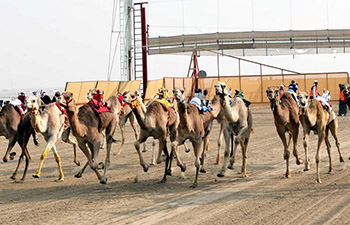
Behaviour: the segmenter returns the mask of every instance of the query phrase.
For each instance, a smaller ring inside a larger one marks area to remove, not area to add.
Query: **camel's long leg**
[[[26,175],[31,159],[29,152],[26,146],[24,149],[24,153],[26,158],[26,162],[22,178],[21,179],[23,182],[25,179]]]
[[[205,138],[204,136],[203,145],[203,149],[202,156],[201,165],[200,172],[202,173],[206,173],[205,166],[204,167],[205,163],[206,154],[208,147],[209,149],[209,136],[208,134]]]
[[[64,180],[64,175],[62,169],[60,157],[57,152],[56,147],[54,144],[51,149],[52,149],[54,156],[58,166],[59,172],[59,179],[57,180],[62,181]]]
[[[166,138],[160,138],[159,141],[159,152],[163,152],[161,151],[163,148],[163,151],[166,157],[165,168],[165,170],[163,178],[161,181],[161,183],[165,183],[166,181],[166,177],[167,175],[171,175],[171,168],[169,168],[170,160],[169,154],[166,144]]]
[[[175,153],[176,158],[177,162],[177,166],[179,166],[182,172],[185,172],[186,171],[186,167],[185,163],[181,162],[183,161],[181,160],[179,155],[177,149],[179,145],[183,145],[185,142],[185,140],[179,139],[173,142],[172,143],[172,153]]]
[[[250,134],[247,135],[249,136],[245,139],[243,144],[242,145],[242,168],[241,173],[242,171],[242,177],[248,177],[247,173],[246,172],[246,167],[247,155],[247,151],[248,147],[249,139]]]
[[[288,178],[290,177],[289,165],[289,161],[290,153],[288,148],[287,141],[286,139],[284,130],[281,130],[277,129],[278,134],[280,137],[280,138],[282,141],[284,148],[284,158],[286,161],[286,170],[285,177]]]
[[[93,169],[97,176],[100,181],[102,177],[100,174],[97,169],[98,168],[98,164],[96,163],[97,162],[92,160],[95,158],[92,158],[93,152],[96,149],[90,149],[92,154],[90,154],[89,150],[85,143],[83,142],[79,142],[78,144],[80,148],[83,152],[87,158],[88,159],[88,163],[91,169]],[[99,141],[98,144],[100,144]],[[99,149],[99,148],[100,147],[96,148]]]
[[[147,172],[149,168],[149,165],[147,164],[145,164],[142,154],[140,150],[140,144],[146,141],[149,136],[148,134],[147,134],[143,131],[141,131],[139,139],[134,143],[135,149],[136,149],[139,156],[140,162],[140,164],[143,168],[145,173],[146,172]]]
[[[221,171],[219,174],[216,175],[219,177],[223,177],[225,176],[226,166],[227,158],[229,157],[230,151],[230,132],[227,127],[224,131],[225,147],[224,160]]]
[[[330,125],[329,123],[329,128],[334,139],[335,139],[336,145],[338,151],[340,163],[341,161],[343,164],[344,160],[340,150],[340,144],[338,138],[338,122],[336,118]]]
[[[76,145],[77,145],[75,140],[70,136],[70,127],[69,127],[63,132],[61,137],[64,142],[69,144],[73,145],[73,149],[74,157],[73,162],[78,166],[80,166],[80,162],[77,159],[76,149]]]
[[[298,128],[294,130],[291,135],[293,140],[293,155],[295,156],[296,160],[296,164],[299,165],[303,163],[302,159],[299,158],[298,155],[297,143],[298,139],[299,130]]]
[[[319,130],[318,133],[318,142],[316,154],[315,158],[316,164],[316,182],[321,183],[322,183],[319,175],[319,167],[320,155],[319,157],[321,145],[324,140],[325,137],[324,130]]]
[[[37,170],[33,175],[34,178],[40,178],[41,172],[42,167],[44,162],[46,158],[48,153],[52,147],[53,147],[56,142],[57,138],[56,136],[51,136],[51,137],[47,139],[47,144],[45,149],[42,153],[40,160],[39,166]]]
[[[231,133],[231,140],[232,138],[234,139],[230,141],[234,142],[234,146],[231,152],[231,156],[230,163],[228,167],[229,169],[233,169],[233,167],[235,160],[235,156],[237,149],[237,148],[241,141],[239,137],[237,135],[236,139]]]
[[[82,175],[89,164],[89,162],[87,161],[80,171],[74,176],[77,178],[81,178],[82,176]]]
[[[326,127],[325,138],[325,142],[328,155],[329,159],[329,169],[328,173],[332,173],[333,171],[332,163],[331,152],[331,145],[329,141],[329,129],[330,128]]]
[[[308,144],[310,132],[310,130],[306,128],[306,130],[304,127],[304,137],[303,144],[305,152],[305,166],[304,171],[306,171],[310,170],[310,160],[308,154]]]
[[[15,134],[14,136],[10,137],[9,140],[8,147],[6,152],[3,158],[3,162],[8,162],[9,160],[9,154],[12,149],[16,143],[17,138]]]
[[[156,142],[154,139],[152,142],[152,157],[150,165],[155,165],[156,164],[155,159],[155,146]],[[144,150],[142,151],[145,151],[146,147],[146,143],[144,143]]]
[[[291,143],[292,137],[292,133],[288,132],[289,136],[289,138],[287,144],[287,148],[289,149]]]
[[[200,158],[202,154],[203,148],[203,141],[201,137],[200,140],[196,140],[196,142],[192,142],[194,150],[195,156],[195,164],[194,162],[196,169],[196,173],[195,180],[193,184],[192,186],[191,184],[191,188],[196,188],[198,185],[198,177],[200,166]]]
[[[18,160],[18,163],[15,170],[13,174],[10,178],[14,180],[16,180],[17,173],[20,165],[23,160],[24,156],[24,151],[22,148],[22,152]]]
[[[220,150],[221,152],[222,139],[223,137],[224,127],[223,123],[220,123],[220,128],[218,140],[217,145],[218,143],[218,148],[217,157],[216,164],[219,165],[221,164],[221,158],[220,154],[221,156]]]

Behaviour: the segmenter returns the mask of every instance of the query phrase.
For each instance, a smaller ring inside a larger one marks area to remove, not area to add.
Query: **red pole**
[[[148,78],[147,63],[147,32],[148,32],[146,28],[146,11],[144,7],[142,7],[141,12],[141,18],[142,36],[142,58],[143,76],[143,96],[145,96],[146,92]]]

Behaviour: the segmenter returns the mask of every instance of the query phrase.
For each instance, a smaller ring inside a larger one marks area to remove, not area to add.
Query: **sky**
[[[112,11],[113,0],[11,0],[0,0],[0,89],[36,89],[45,88],[49,90],[56,88],[63,89],[67,81],[106,80],[107,76],[108,64],[109,43],[111,31]],[[203,0],[150,0],[147,9],[147,19],[149,26],[150,37],[165,36],[185,34],[232,31],[310,29],[335,29],[350,28],[350,13],[348,13],[350,2],[345,0]],[[325,54],[318,55],[277,56],[263,57],[249,57],[249,59],[301,72],[313,72],[350,71],[350,54]],[[149,79],[156,79],[165,76],[186,76],[191,56],[157,55],[148,57]],[[216,75],[216,58],[200,56],[199,61],[199,68],[207,71],[208,75]],[[221,59],[220,72],[224,74],[231,74],[237,71],[233,61],[228,59]],[[119,67],[117,62],[114,68],[111,79],[116,81],[119,77]],[[247,64],[246,71],[253,71]]]

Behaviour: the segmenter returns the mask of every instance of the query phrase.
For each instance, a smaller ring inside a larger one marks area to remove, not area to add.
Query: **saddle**
[[[13,105],[13,106],[20,116],[20,121],[24,120],[23,119],[24,113],[23,107],[22,109],[21,105]]]
[[[64,124],[63,122],[61,129],[63,126],[63,130],[66,130],[68,127],[68,117],[66,111],[66,109],[61,106],[57,101],[55,104],[61,112],[64,117]]]
[[[101,123],[102,121],[101,114],[105,112],[109,112],[112,113],[112,112],[109,107],[108,107],[102,102],[100,102],[94,99],[92,99],[87,103],[92,109],[96,116],[98,117],[99,121],[98,129],[101,133]]]

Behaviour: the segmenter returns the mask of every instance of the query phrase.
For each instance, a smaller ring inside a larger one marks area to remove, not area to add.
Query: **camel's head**
[[[179,88],[175,88],[173,91],[173,94],[176,101],[181,101],[185,99],[183,95],[184,94],[184,90]]]
[[[34,96],[30,96],[26,101],[26,108],[27,106],[28,110],[32,110],[33,113],[37,113],[39,109],[39,105],[40,103],[39,98],[37,96],[33,95]]]
[[[132,109],[136,108],[136,107],[141,105],[141,101],[142,101],[141,97],[137,96],[138,92],[134,93],[136,92],[132,93],[129,92],[123,96],[123,101],[129,105]]]
[[[66,92],[62,94],[58,99],[58,101],[62,106],[71,111],[75,108],[75,102],[73,98],[73,93],[69,92]]]
[[[307,107],[308,103],[308,96],[307,92],[299,92],[297,97],[299,101],[301,109],[302,108],[303,108]]]
[[[266,92],[267,96],[270,101],[275,100],[276,100],[276,99],[278,96],[278,88],[276,87],[267,87]]]
[[[339,84],[340,91],[341,90],[342,90],[344,95],[347,97],[350,95],[350,85],[348,84]]]
[[[215,89],[216,95],[222,96],[227,95],[227,91],[226,84],[223,82],[219,82],[215,85]]]

